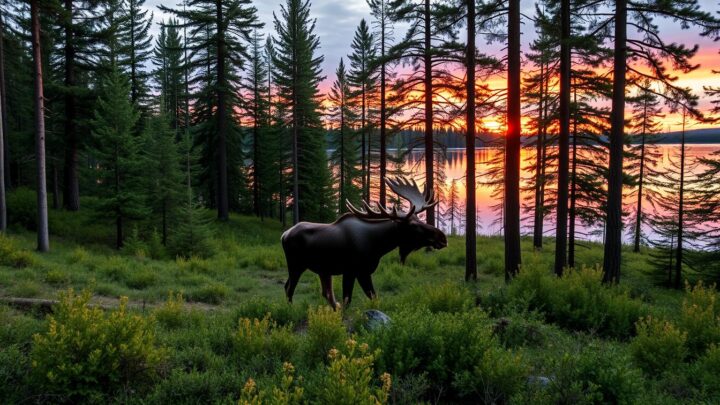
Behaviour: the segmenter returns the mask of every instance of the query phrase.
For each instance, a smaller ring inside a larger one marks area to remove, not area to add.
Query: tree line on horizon
[[[171,17],[158,23],[140,0],[0,0],[0,231],[7,227],[6,190],[26,186],[36,189],[38,250],[49,251],[48,208],[80,211],[81,195],[96,198],[97,209],[116,226],[116,247],[123,247],[130,226],[140,221],[157,230],[164,245],[195,246],[205,222],[202,207],[216,210],[219,221],[227,221],[231,211],[282,221],[329,221],[346,211],[344,202],[376,199],[380,206],[398,202],[387,194],[384,178],[402,173],[405,154],[412,150],[423,151],[422,180],[445,202],[423,218],[432,226],[462,217],[466,236],[466,280],[476,280],[477,185],[492,185],[501,203],[497,208],[505,240],[505,274],[508,281],[521,270],[521,218],[531,218],[533,247],[543,249],[543,236],[554,235],[556,275],[574,266],[580,224],[602,225],[605,250],[603,268],[604,282],[619,283],[623,226],[633,227],[635,252],[644,244],[654,246],[653,259],[668,285],[681,287],[683,266],[703,266],[719,272],[720,233],[706,224],[720,222],[720,189],[716,183],[720,162],[717,155],[691,162],[685,152],[685,123],[710,120],[720,110],[700,112],[697,94],[677,84],[677,72],[691,73],[697,48],[664,40],[658,18],[716,39],[720,34],[720,20],[696,2],[552,0],[536,1],[533,16],[521,16],[519,0],[367,0],[372,14],[358,23],[347,57],[340,60],[327,95],[320,92],[322,57],[310,0],[288,0],[274,13],[272,28],[261,23],[251,0],[187,0],[175,7],[158,6]],[[665,111],[681,112],[683,119],[682,143],[669,168],[660,167],[654,143]],[[488,117],[499,117],[506,136],[492,139],[502,150],[488,167],[476,173],[475,148]],[[465,133],[466,176],[448,180],[442,169],[447,143],[439,129]],[[529,20],[537,35],[525,53],[521,51],[521,18]],[[503,47],[501,56],[482,52],[475,43],[480,39]],[[494,88],[488,83],[499,75],[507,78],[506,87]],[[660,237],[650,241],[641,229],[650,225]],[[466,200],[459,204],[459,182],[464,182]],[[708,86],[706,96],[717,98],[720,90]],[[153,23],[161,26],[156,39],[149,34]],[[394,34],[398,24],[406,28],[401,37]],[[547,219],[554,221],[554,229],[543,229]],[[533,153],[522,162],[521,148]],[[521,178],[523,164],[532,177]],[[634,206],[622,206],[630,195]]]

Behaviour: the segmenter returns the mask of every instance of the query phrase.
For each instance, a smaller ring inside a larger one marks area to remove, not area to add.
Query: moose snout
[[[447,247],[447,239],[445,235],[441,232],[439,232],[435,239],[435,241],[433,245],[433,248],[438,250]]]

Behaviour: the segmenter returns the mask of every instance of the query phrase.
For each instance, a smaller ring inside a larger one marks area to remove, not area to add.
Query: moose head
[[[400,197],[409,202],[409,211],[401,212],[396,203],[391,210],[376,203],[374,208],[364,200],[363,203],[364,209],[359,209],[347,200],[346,207],[357,217],[366,221],[391,220],[398,224],[400,258],[403,264],[409,254],[424,247],[441,249],[447,246],[447,238],[441,230],[420,220],[416,215],[434,207],[440,202],[434,196],[434,191],[425,187],[422,193],[414,179],[410,180],[403,177],[397,177],[393,180],[386,178],[386,184]]]
[[[441,249],[447,246],[447,239],[442,231],[421,221],[416,215],[437,205],[433,191],[426,188],[421,192],[414,180],[399,177],[392,180],[386,180],[386,184],[400,197],[408,201],[410,207],[404,212],[397,203],[390,209],[375,203],[374,207],[366,201],[362,202],[363,208],[358,208],[346,200],[349,212],[331,224],[300,222],[285,232],[281,239],[287,262],[289,277],[285,285],[286,296],[290,302],[301,275],[307,268],[319,275],[323,291],[323,295],[335,309],[336,304],[332,286],[332,275],[343,275],[343,295],[345,306],[350,303],[356,279],[369,299],[376,296],[371,277],[377,268],[380,258],[397,247],[403,264],[409,254],[424,247]]]

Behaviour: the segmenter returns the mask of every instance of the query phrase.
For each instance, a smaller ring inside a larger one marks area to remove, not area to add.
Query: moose
[[[409,202],[409,210],[403,213],[396,203],[391,210],[375,202],[374,208],[366,201],[361,202],[365,208],[359,209],[346,200],[346,205],[350,212],[339,217],[334,223],[328,224],[301,222],[284,232],[281,238],[288,268],[288,279],[284,286],[288,301],[292,302],[294,292],[301,275],[308,268],[320,277],[323,296],[335,310],[337,306],[332,286],[332,275],[342,275],[343,306],[348,306],[351,302],[354,285],[357,280],[367,297],[373,300],[376,295],[371,278],[377,267],[382,256],[399,247],[400,260],[403,264],[410,253],[423,248],[441,249],[447,246],[447,238],[442,231],[421,221],[418,214],[437,205],[433,190],[420,191],[415,181],[398,176],[394,180],[386,179],[386,184],[400,197]]]

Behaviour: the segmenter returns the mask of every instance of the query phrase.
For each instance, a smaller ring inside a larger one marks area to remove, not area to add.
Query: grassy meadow
[[[578,248],[579,269],[559,279],[550,274],[553,252],[551,239],[543,251],[533,251],[530,241],[523,241],[522,275],[506,285],[503,277],[503,243],[498,237],[478,238],[478,281],[464,283],[464,239],[451,236],[446,250],[414,252],[402,266],[395,251],[384,258],[373,278],[379,298],[370,302],[357,287],[351,307],[333,313],[320,295],[320,280],[310,272],[303,274],[292,305],[285,302],[283,287],[287,274],[280,242],[281,227],[276,221],[234,216],[228,223],[212,224],[212,251],[203,257],[173,259],[165,253],[156,235],[132,235],[123,251],[112,250],[113,227],[89,214],[51,211],[51,253],[34,253],[35,235],[16,224],[7,236],[0,236],[0,296],[6,304],[10,298],[59,299],[50,315],[39,309],[0,304],[0,403],[212,403],[277,404],[322,403],[347,404],[408,403],[712,403],[720,400],[720,309],[714,288],[700,284],[681,292],[657,287],[646,253],[624,252],[623,280],[618,287],[602,287],[596,266],[603,259],[601,246],[587,243]],[[363,312],[378,308],[393,319],[388,326],[369,328]],[[339,278],[335,279],[336,296],[341,296]]]

